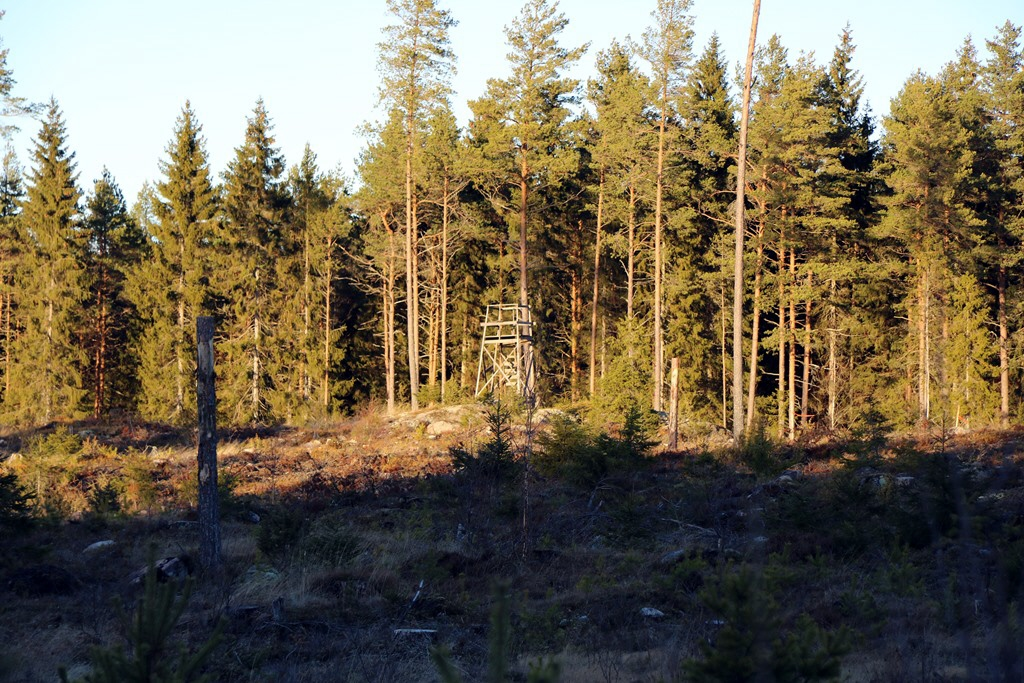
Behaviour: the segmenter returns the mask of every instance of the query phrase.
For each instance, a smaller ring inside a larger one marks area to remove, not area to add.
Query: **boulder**
[[[157,582],[182,581],[193,573],[193,561],[187,554],[160,559],[154,565]],[[145,581],[148,568],[143,568],[133,573],[129,581],[130,585],[137,586],[142,585]]]
[[[665,617],[665,613],[655,608],[651,607],[642,607],[640,612],[643,617],[654,619],[661,619]]]
[[[438,436],[451,433],[457,430],[458,426],[450,422],[443,420],[439,420],[430,423],[426,428],[426,433],[431,436]]]
[[[112,548],[117,544],[112,540],[102,540],[91,544],[83,550],[83,554],[91,554]]]

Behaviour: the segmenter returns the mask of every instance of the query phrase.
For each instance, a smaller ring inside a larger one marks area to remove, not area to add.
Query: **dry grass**
[[[202,579],[176,636],[195,647],[222,618],[226,635],[210,673],[223,680],[282,681],[435,681],[427,653],[429,644],[448,645],[468,681],[477,679],[485,662],[492,583],[500,579],[512,594],[514,667],[521,672],[540,657],[558,657],[567,681],[669,681],[717,628],[700,597],[702,589],[740,564],[756,567],[768,580],[786,625],[805,612],[825,629],[851,628],[853,649],[844,662],[844,681],[980,680],[1003,669],[993,653],[1006,607],[1023,586],[1024,532],[1024,480],[1020,432],[987,432],[942,443],[957,459],[957,489],[944,501],[931,483],[936,457],[910,451],[936,445],[932,437],[888,443],[876,468],[890,479],[863,479],[841,445],[820,444],[794,456],[803,477],[784,485],[751,475],[739,459],[731,464],[692,453],[660,455],[645,469],[611,475],[592,491],[534,478],[493,487],[452,473],[447,446],[484,440],[478,411],[433,411],[391,419],[378,412],[311,428],[224,437],[219,452],[224,480],[223,577]],[[111,606],[115,597],[131,604],[137,594],[126,580],[152,556],[195,555],[194,490],[195,451],[190,435],[152,426],[102,430],[95,427],[76,453],[45,461],[11,463],[22,476],[58,469],[65,473],[45,495],[66,513],[17,538],[0,561],[0,589],[26,569],[46,564],[68,569],[81,585],[59,594],[12,593],[0,603],[0,679],[16,681],[52,681],[59,664],[84,673],[90,647],[118,643],[122,633]],[[675,562],[663,562],[664,554],[693,544],[697,527],[722,539],[719,547],[695,546]],[[970,524],[913,523],[920,515],[968,515]],[[422,425],[443,418],[459,430],[431,439]],[[116,491],[119,510],[96,511],[99,489]],[[117,545],[93,556],[81,553],[89,544],[107,538]],[[658,607],[666,616],[655,620],[639,614],[642,606]],[[145,472],[155,498],[147,502],[139,472]],[[905,491],[891,482],[897,474],[914,478]],[[437,633],[395,635],[402,628],[428,629]],[[859,528],[843,529],[844,519],[855,520]]]

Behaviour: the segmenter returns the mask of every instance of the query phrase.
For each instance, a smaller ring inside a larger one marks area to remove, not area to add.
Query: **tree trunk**
[[[596,219],[596,231],[591,318],[589,368],[589,394],[592,399],[596,394],[597,354],[597,337],[600,263],[602,222],[603,218],[603,206],[605,170],[602,166],[599,173],[599,182],[598,201]]]
[[[1007,266],[1001,262],[999,266],[997,287],[998,291],[998,309],[997,313],[999,332],[1000,403],[1000,424],[1003,429],[1009,428],[1009,367],[1007,315],[1006,306],[1007,274]]]
[[[332,296],[333,260],[331,256],[331,243],[328,239],[327,255],[325,259],[326,275],[324,310],[323,389],[323,406],[326,414],[330,413],[330,358],[332,327]]]
[[[812,301],[809,294],[805,306],[805,319],[804,323],[805,339],[803,354],[803,372],[801,386],[800,419],[801,427],[806,428],[808,424],[808,411],[812,340]],[[808,271],[807,278],[808,292],[812,283],[812,274]]]
[[[446,387],[448,370],[447,365],[447,339],[448,281],[448,267],[449,263],[448,246],[449,212],[449,179],[446,173],[444,180],[442,214],[442,241],[440,311],[440,377],[441,387],[440,394],[441,402],[444,403],[446,398]]]
[[[760,0],[754,0],[750,33],[745,68],[737,168],[737,177],[735,211],[733,329],[733,437],[738,443],[745,430],[743,398],[742,322],[744,291],[743,267],[745,220],[745,196],[746,152],[752,77],[752,72],[760,5]]]
[[[679,388],[679,358],[674,356],[671,360],[670,379],[670,398],[668,432],[668,450],[673,451],[678,450],[678,435],[679,431],[678,416]]]
[[[722,409],[722,429],[728,429],[728,423],[727,412],[728,406],[728,394],[727,387],[728,371],[726,341],[726,315],[725,294],[724,283],[720,288],[721,346],[721,387]]]
[[[528,148],[524,145],[521,150],[520,179],[520,202],[519,225],[520,230],[519,279],[519,306],[528,307],[527,255],[527,221],[528,197],[529,187],[528,182],[530,169],[528,165],[527,156]],[[525,343],[523,362],[528,373],[525,379],[524,391],[527,398],[533,397],[535,386],[533,367],[533,343]]]
[[[792,442],[795,438],[796,387],[796,299],[795,295],[796,277],[795,248],[790,247],[789,280],[791,284],[788,294],[789,310],[789,336],[788,379],[788,439]]]
[[[419,325],[417,305],[418,295],[418,275],[416,253],[417,246],[413,194],[413,175],[412,166],[413,148],[412,111],[407,116],[406,128],[405,201],[406,222],[405,230],[406,288],[407,330],[407,347],[410,393],[410,410],[418,410],[419,370],[419,352],[418,343]]]
[[[198,475],[198,507],[200,546],[200,563],[206,571],[216,570],[221,564],[221,545],[219,521],[219,502],[217,486],[217,459],[216,404],[213,342],[214,330],[214,318],[205,316],[196,319],[197,362],[198,451],[197,455]]]
[[[919,418],[926,421],[929,417],[929,373],[928,314],[928,282],[927,271],[919,259],[918,264],[920,271],[918,287],[918,384]]]
[[[837,426],[837,375],[838,367],[837,330],[838,318],[835,304],[836,294],[836,280],[831,278],[829,285],[831,294],[828,361],[829,366],[828,379],[828,402],[829,424],[830,429],[834,431]]]
[[[179,420],[184,411],[184,388],[185,366],[184,352],[185,342],[185,246],[184,239],[179,239],[179,263],[180,271],[178,281],[178,302],[177,337],[175,346],[176,366],[177,371],[175,379],[176,384],[175,403],[173,414]]]
[[[662,410],[662,396],[664,380],[663,357],[662,302],[662,221],[663,179],[668,100],[668,84],[666,79],[662,86],[656,176],[655,218],[654,231],[654,322],[653,358],[652,371],[653,395],[652,408],[656,411]]]
[[[632,321],[634,317],[635,271],[636,236],[635,210],[636,206],[636,188],[632,182],[629,187],[629,202],[627,224],[628,251],[627,256],[627,319]],[[632,348],[630,354],[632,358]]]
[[[756,250],[755,276],[754,283],[752,319],[752,331],[749,370],[746,415],[749,421],[754,422],[755,403],[759,356],[759,333],[761,289],[764,245],[759,239]]]
[[[777,251],[778,307],[778,354],[779,358],[778,365],[777,408],[778,438],[782,439],[785,433],[786,415],[787,349],[787,321],[785,301],[786,292],[785,271],[785,236],[784,227],[780,233],[780,244]]]
[[[299,383],[300,396],[303,401],[309,401],[311,393],[311,384],[308,358],[312,353],[311,344],[309,339],[311,332],[311,304],[312,298],[311,281],[309,219],[308,198],[305,207],[305,218],[303,234],[303,314],[302,349],[300,356]],[[330,289],[330,280],[326,286]]]
[[[390,227],[386,214],[382,218],[388,233],[388,241],[389,249],[385,269],[383,287],[384,317],[386,389],[387,415],[395,414],[396,404],[395,386],[396,380],[396,307],[395,287],[397,266],[397,252],[395,242],[395,230]]]

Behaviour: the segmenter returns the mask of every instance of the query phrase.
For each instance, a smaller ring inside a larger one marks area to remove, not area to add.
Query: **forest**
[[[174,121],[158,178],[146,184],[130,207],[111,171],[83,188],[58,100],[36,106],[17,98],[14,74],[0,61],[0,88],[9,108],[35,113],[42,123],[24,167],[9,146],[0,171],[0,364],[3,420],[14,426],[128,415],[159,423],[194,422],[195,319],[215,315],[220,419],[228,425],[300,425],[374,404],[394,412],[473,399],[483,313],[489,303],[521,303],[532,310],[537,397],[542,405],[579,405],[599,415],[620,415],[631,405],[667,411],[668,362],[679,359],[679,422],[684,433],[730,428],[733,215],[739,114],[737,87],[717,38],[694,46],[691,0],[658,0],[642,38],[596,47],[596,76],[584,83],[565,75],[591,47],[559,42],[568,20],[550,0],[528,0],[506,30],[508,62],[470,105],[471,119],[461,127],[452,111],[450,31],[457,19],[432,0],[388,0],[390,23],[382,33],[378,57],[382,121],[367,123],[355,181],[325,169],[311,148],[290,166],[276,146],[271,112],[258,100],[230,163],[218,178],[210,168],[199,114],[186,101]],[[779,35],[759,41],[755,57],[747,155],[742,399],[753,424],[785,440],[811,428],[850,429],[879,414],[896,427],[938,423],[949,429],[1007,425],[1021,414],[1024,298],[1020,268],[1024,230],[1024,66],[1020,27],[1008,21],[979,46],[965,39],[939,74],[913,73],[880,118],[865,108],[852,28],[839,32],[834,52],[825,62],[787,48]]]

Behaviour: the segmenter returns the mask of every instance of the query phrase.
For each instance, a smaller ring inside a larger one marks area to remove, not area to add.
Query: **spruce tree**
[[[276,388],[274,379],[282,363],[294,360],[282,358],[275,334],[275,325],[282,308],[282,273],[279,269],[297,250],[294,236],[288,228],[287,213],[291,206],[284,175],[285,161],[275,145],[270,118],[261,98],[248,121],[243,144],[237,148],[224,176],[224,208],[227,221],[220,241],[225,259],[219,287],[225,300],[222,309],[225,331],[222,395],[229,420],[241,423],[263,424],[282,417],[271,413],[272,395]]]
[[[102,177],[95,182],[93,193],[87,198],[85,219],[82,224],[83,234],[87,247],[85,264],[90,293],[85,310],[85,345],[89,358],[89,384],[93,417],[98,418],[109,413],[112,408],[132,409],[137,389],[136,357],[133,352],[140,329],[136,309],[127,299],[124,290],[125,274],[135,268],[147,251],[146,237],[128,212],[121,191],[108,171],[104,169]]]
[[[196,316],[210,314],[209,259],[216,203],[202,129],[187,101],[176,122],[173,138],[166,149],[167,159],[161,162],[162,179],[157,183],[155,192],[142,192],[135,208],[136,219],[147,235],[151,254],[130,274],[128,288],[130,298],[139,313],[144,332],[140,341],[139,410],[145,418],[180,423],[188,421],[194,413],[194,397],[189,388],[195,369],[194,325]]]
[[[10,416],[21,422],[43,422],[80,415],[83,396],[82,371],[86,361],[79,341],[82,305],[88,294],[82,264],[84,245],[80,231],[79,192],[75,170],[74,154],[68,151],[65,124],[56,101],[51,99],[46,118],[33,149],[33,168],[29,176],[22,218],[27,241],[20,271],[20,306],[25,328],[15,344],[12,361],[10,390],[4,397]]]
[[[724,343],[721,334],[722,324],[730,312],[721,309],[722,296],[731,288],[731,274],[725,271],[727,264],[721,252],[732,239],[730,207],[733,201],[736,138],[735,105],[731,100],[725,62],[717,35],[713,35],[683,84],[677,107],[687,124],[682,131],[682,166],[689,181],[669,194],[683,210],[677,210],[666,241],[665,322],[668,355],[680,358],[679,387],[679,409],[687,418],[709,420],[720,378],[707,370],[717,364],[715,349]]]
[[[3,380],[0,386],[0,401],[10,388],[13,345],[19,328],[15,312],[17,304],[19,262],[26,241],[21,227],[20,212],[20,203],[24,197],[24,187],[21,167],[12,149],[8,146],[4,154],[0,174],[0,337],[2,341],[2,368]]]

